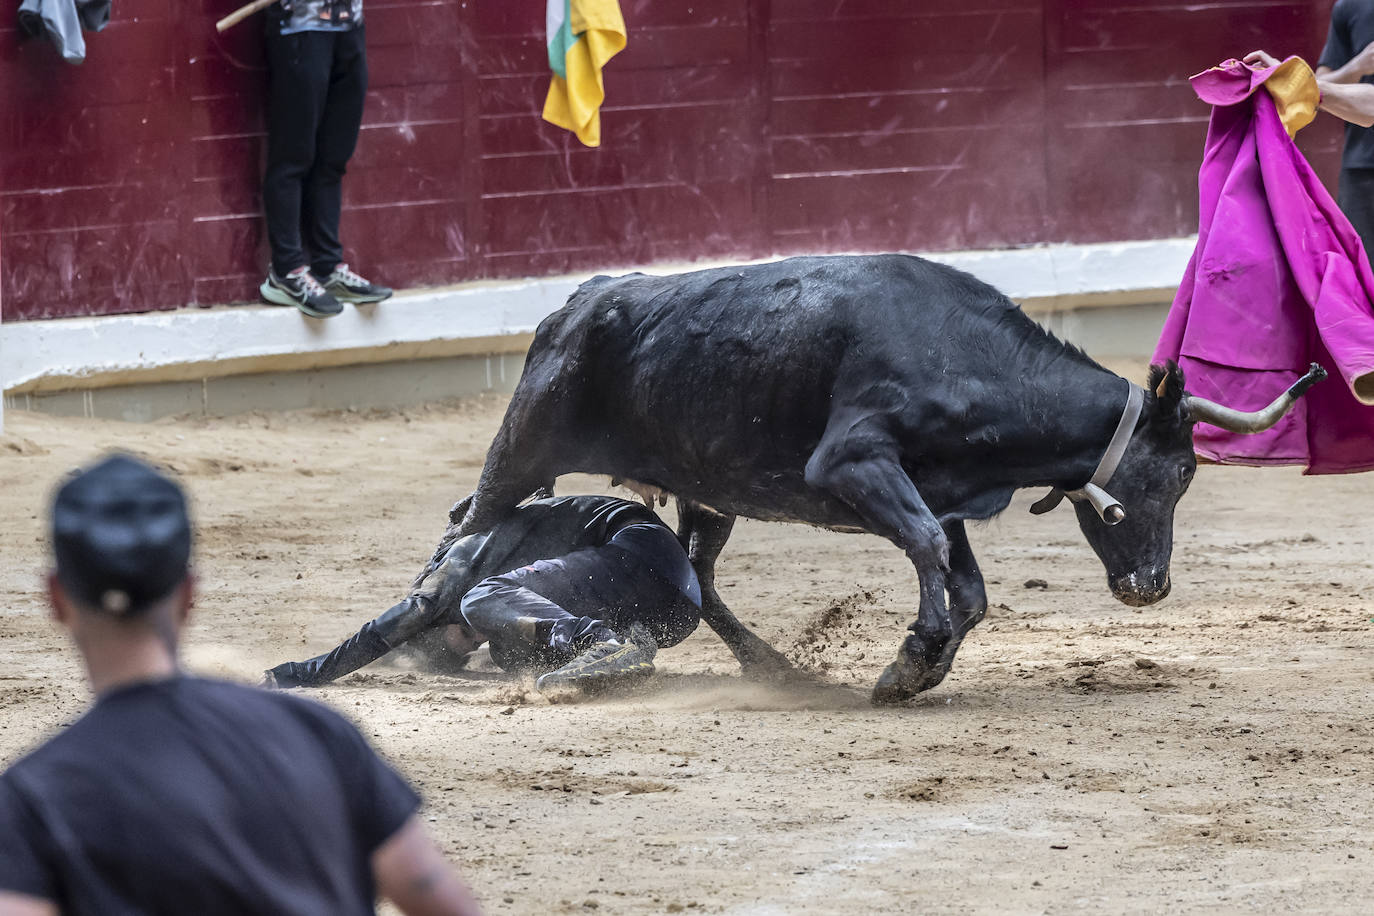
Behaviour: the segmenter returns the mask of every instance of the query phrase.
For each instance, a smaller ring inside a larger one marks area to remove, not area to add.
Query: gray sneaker
[[[536,679],[536,688],[542,691],[563,688],[574,688],[589,691],[602,689],[615,684],[642,679],[653,674],[657,644],[642,625],[632,624],[629,629],[629,635],[621,640],[598,642],[567,664]]]
[[[361,304],[375,303],[389,298],[393,293],[392,289],[371,282],[351,270],[346,263],[339,263],[330,275],[322,281],[326,290],[340,301]]]
[[[327,318],[340,314],[343,308],[339,301],[324,288],[311,274],[308,267],[302,266],[291,271],[284,277],[277,275],[274,269],[269,268],[269,274],[260,287],[260,294],[265,301],[276,305],[294,306],[304,314],[314,318]]]

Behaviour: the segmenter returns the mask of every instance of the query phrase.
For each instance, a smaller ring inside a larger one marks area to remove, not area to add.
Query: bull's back
[[[921,378],[911,378],[910,352],[940,345],[932,329],[948,329],[961,304],[960,283],[972,279],[913,257],[887,255],[795,258],[769,264],[709,270],[664,277],[637,275],[589,280],[538,330],[525,371],[536,384],[574,394],[577,427],[594,433],[599,449],[593,463],[622,462],[615,467],[590,467],[583,470],[625,474],[722,508],[728,503],[743,514],[770,517],[763,507],[782,489],[804,493],[804,464],[824,433],[834,399],[856,383],[884,378],[909,388],[908,398],[936,397]],[[767,491],[753,501],[746,491],[761,481]]]
[[[776,265],[702,271],[672,277],[631,276],[595,283],[577,292],[569,303],[571,314],[553,349],[564,362],[574,350],[583,356],[581,369],[590,393],[603,403],[616,403],[635,423],[638,433],[666,445],[685,445],[710,462],[750,462],[777,450],[751,441],[762,435],[799,446],[823,431],[826,405],[849,344],[853,319],[844,288],[832,271],[819,264],[814,269],[789,269]]]

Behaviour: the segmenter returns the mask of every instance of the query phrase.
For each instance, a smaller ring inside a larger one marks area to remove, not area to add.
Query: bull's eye
[[[1187,483],[1190,479],[1192,475],[1192,469],[1186,466],[1179,467],[1178,476],[1181,483]]]

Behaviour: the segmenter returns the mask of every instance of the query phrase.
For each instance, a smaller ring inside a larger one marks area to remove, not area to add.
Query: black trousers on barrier
[[[538,557],[525,550],[502,558],[504,571],[482,569],[481,550],[488,535],[473,535],[454,544],[442,564],[417,590],[330,652],[302,662],[288,662],[270,669],[278,687],[314,686],[329,682],[362,667],[433,628],[460,623],[488,638],[493,661],[507,671],[548,670],[561,666],[595,642],[623,634],[632,622],[643,625],[661,648],[675,645],[693,632],[700,620],[700,588],[685,552],[671,530],[659,525],[635,524],[619,530],[603,546],[583,548],[555,558]]]
[[[365,45],[365,25],[343,31],[307,31],[281,36],[279,20],[269,15],[266,45],[269,68],[267,165],[263,185],[263,197],[273,268],[280,276],[307,263],[318,277],[327,277],[344,258],[339,233],[342,198],[342,179],[358,140],[368,79]]]

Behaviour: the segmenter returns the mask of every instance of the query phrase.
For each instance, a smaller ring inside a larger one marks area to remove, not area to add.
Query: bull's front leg
[[[880,703],[896,703],[939,684],[948,673],[964,638],[985,616],[987,608],[985,584],[969,543],[963,521],[955,520],[944,524],[943,529],[949,544],[949,559],[944,581],[949,600],[948,611],[951,632],[946,638],[942,631],[932,640],[929,629],[922,630],[919,620],[911,626],[913,633],[904,642],[897,659],[884,672],[874,693],[874,701]],[[923,592],[922,612],[925,607]]]
[[[955,656],[967,633],[983,619],[987,610],[987,602],[985,584],[968,540],[963,520],[945,522],[943,527],[950,546],[949,569],[945,578],[952,632],[933,668],[920,689],[924,690],[937,685],[949,671]]]
[[[962,639],[962,633],[958,633],[944,601],[946,575],[943,570],[934,572],[917,564],[917,572],[920,582],[920,605],[916,620],[907,628],[911,631],[903,641],[895,659],[881,674],[871,697],[876,705],[898,704],[938,685],[948,672]]]
[[[945,601],[951,555],[951,541],[901,466],[895,444],[878,436],[864,436],[858,423],[840,427],[838,441],[831,441],[829,431],[807,464],[807,483],[835,494],[861,515],[872,532],[885,536],[901,547],[915,566],[919,581],[920,601],[918,615],[900,649],[896,660],[883,672],[872,694],[875,704],[896,704],[936,685],[944,678],[957,646],[955,625]]]

